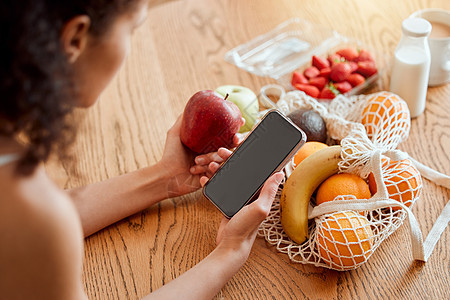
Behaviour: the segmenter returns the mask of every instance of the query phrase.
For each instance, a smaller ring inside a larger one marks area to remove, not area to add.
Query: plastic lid
[[[402,29],[403,33],[409,36],[416,37],[423,37],[428,36],[431,31],[432,27],[430,23],[426,20],[422,18],[407,18],[409,19],[405,19],[402,23]]]
[[[269,76],[273,78],[278,79],[285,74],[289,74],[300,66],[311,60],[311,56],[315,53],[321,52],[342,42],[345,38],[340,35],[335,31],[321,25],[315,24],[305,20],[297,18],[293,18],[281,24],[274,29],[247,42],[236,47],[225,54],[225,59],[229,62],[251,73],[261,76]]]

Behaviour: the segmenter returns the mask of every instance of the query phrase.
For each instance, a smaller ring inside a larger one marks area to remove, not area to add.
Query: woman
[[[196,157],[194,163],[192,155],[187,152],[179,140],[180,118],[168,132],[163,158],[155,165],[99,183],[69,191],[62,191],[48,178],[41,163],[54,152],[63,153],[73,139],[74,131],[67,117],[74,106],[88,107],[92,105],[120,67],[128,51],[130,35],[145,19],[149,3],[145,0],[74,0],[69,2],[45,0],[2,0],[0,12],[1,81],[0,126],[0,299],[86,299],[81,282],[83,238],[121,219],[167,198],[188,193],[198,189],[230,154],[229,150],[221,148],[218,152]],[[212,298],[244,263],[248,257],[260,223],[267,216],[277,188],[283,176],[278,172],[267,181],[258,200],[245,207],[230,220],[223,219],[218,231],[216,249],[192,269],[148,296],[163,299],[180,298],[205,299]]]

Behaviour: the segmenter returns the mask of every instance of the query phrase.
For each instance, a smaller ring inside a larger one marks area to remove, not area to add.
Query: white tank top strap
[[[19,159],[20,155],[15,153],[11,153],[13,154],[8,154],[0,155],[0,167],[10,163]]]

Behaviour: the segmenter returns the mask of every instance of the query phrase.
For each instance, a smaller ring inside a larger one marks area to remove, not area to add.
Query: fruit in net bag
[[[397,142],[397,144],[406,139],[409,133],[410,123],[410,115],[406,102],[393,93],[387,92],[383,92],[374,95],[369,99],[365,108],[362,114],[362,118],[361,122],[365,127],[368,137],[379,142],[384,143]]]
[[[307,141],[315,141],[325,143],[327,139],[327,131],[326,124],[320,114],[315,111],[311,109],[298,109],[288,114],[287,117],[291,119],[294,124],[304,131],[307,137]]]
[[[308,227],[308,208],[312,194],[320,184],[320,183],[333,174],[337,173],[339,169],[338,164],[341,159],[341,146],[330,146],[313,153],[304,159],[294,170],[285,183],[280,198],[280,217],[283,230],[295,243],[301,244],[307,240],[309,236]]]
[[[391,161],[386,157],[382,157],[382,173],[383,181],[386,186],[389,198],[404,203],[408,208],[419,198],[422,187],[422,180],[419,172],[409,159],[405,159],[400,161]],[[374,174],[370,172],[368,179],[370,190],[373,195],[377,192],[377,187]],[[398,210],[402,208],[398,206],[391,208],[394,210]]]
[[[353,268],[365,262],[372,253],[372,244],[373,232],[367,218],[352,211],[345,211],[343,212],[338,212],[325,216],[320,220],[316,229],[319,254],[325,263],[332,267],[340,269],[348,269]]]
[[[364,180],[358,176],[354,174],[346,173],[342,173],[333,175],[328,178],[321,184],[317,190],[316,199],[316,204],[319,205],[325,202],[333,201],[337,196],[352,195],[356,197],[356,199],[369,199],[371,195],[368,184]]]
[[[324,148],[328,147],[328,145],[323,143],[314,141],[309,141],[311,142],[306,142],[298,151],[295,155],[293,159],[294,166],[293,164],[294,168],[300,164],[305,158],[314,153]]]

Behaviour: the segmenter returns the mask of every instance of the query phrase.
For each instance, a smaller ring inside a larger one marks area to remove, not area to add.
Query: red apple
[[[219,94],[211,90],[204,90],[196,93],[190,98],[184,110],[181,128],[180,136],[182,143],[194,152],[199,154],[217,151],[220,147],[233,148],[233,138],[243,124],[242,116],[238,107],[232,102],[225,99]]]

